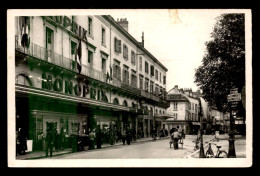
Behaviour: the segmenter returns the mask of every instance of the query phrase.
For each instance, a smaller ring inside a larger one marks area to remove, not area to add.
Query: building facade
[[[160,63],[151,53],[144,48],[144,40],[138,42],[128,32],[128,23],[125,18],[116,21],[110,16],[84,16],[47,16],[15,17],[15,65],[16,83],[15,87],[16,93],[16,129],[24,128],[28,139],[33,140],[33,150],[43,150],[43,140],[46,134],[47,123],[53,122],[56,126],[58,133],[65,132],[67,137],[72,134],[87,135],[90,130],[100,127],[101,129],[108,128],[112,129],[116,132],[120,132],[124,129],[131,129],[141,137],[149,137],[152,128],[161,128],[165,125],[161,118],[155,118],[156,112],[164,114],[168,108],[166,86],[166,78],[167,68]]]
[[[166,121],[168,129],[168,130],[179,127],[180,129],[184,129],[185,134],[195,134],[198,132],[200,125],[200,119],[198,114],[199,112],[199,100],[197,95],[190,89],[179,89],[177,85],[175,87],[168,92],[168,100],[170,104],[169,108],[167,110],[167,114],[169,118]]]

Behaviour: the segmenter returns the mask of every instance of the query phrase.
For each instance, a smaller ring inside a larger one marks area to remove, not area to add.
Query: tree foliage
[[[230,92],[230,90],[233,86],[237,87],[239,92],[241,92],[241,90],[245,84],[245,25],[244,14],[223,14],[216,19],[216,23],[212,32],[211,35],[212,40],[207,42],[206,43],[206,51],[202,61],[202,65],[197,68],[195,74],[195,82],[199,88],[203,91],[203,98],[209,102],[209,105],[213,106],[222,111],[226,111],[228,107],[227,104],[227,96]]]

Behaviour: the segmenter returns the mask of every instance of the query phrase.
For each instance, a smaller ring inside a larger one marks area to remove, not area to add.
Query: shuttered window
[[[137,79],[136,75],[132,74],[131,77],[131,84],[133,87],[137,87]]]
[[[123,56],[127,61],[128,59],[128,47],[125,45],[123,45]]]
[[[140,85],[139,87],[142,91],[143,89],[143,77],[141,76],[139,76],[139,83]]]
[[[154,66],[153,65],[149,66],[152,68],[150,68],[151,72],[151,76],[154,76]]]
[[[114,78],[121,81],[121,70],[120,66],[119,66],[115,64],[113,66],[113,78]]]
[[[155,79],[158,80],[158,70],[156,70],[155,73]]]
[[[114,41],[114,49],[116,50],[113,50],[117,53],[121,53],[121,40],[118,40],[115,36]]]
[[[139,57],[139,68],[141,72],[142,70],[142,57]]]
[[[154,92],[153,88],[154,90],[154,85],[153,81],[150,81],[150,93],[153,93]]]
[[[131,62],[134,66],[135,64],[135,55],[134,51],[131,51]]]
[[[148,68],[149,69],[148,61],[147,63],[145,60],[145,73],[147,73],[148,75],[149,72]]]

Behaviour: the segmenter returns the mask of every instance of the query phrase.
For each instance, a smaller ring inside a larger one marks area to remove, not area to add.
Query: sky
[[[216,18],[226,11],[225,10],[211,9],[210,10],[204,9],[198,9],[194,10],[188,9],[171,10],[165,9],[159,9],[133,10],[127,9],[129,10],[112,10],[108,13],[116,20],[122,18],[127,18],[128,22],[129,22],[128,31],[137,41],[141,41],[142,32],[144,32],[144,47],[151,53],[168,69],[166,90],[169,91],[176,85],[180,88],[190,88],[194,91],[198,90],[198,88],[194,82],[195,69],[199,67],[202,63],[202,59],[205,53],[206,47],[204,43],[211,40],[210,35],[216,22]]]

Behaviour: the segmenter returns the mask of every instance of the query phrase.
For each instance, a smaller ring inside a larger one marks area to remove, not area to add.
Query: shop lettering
[[[73,93],[78,96],[86,97],[87,94],[89,94],[89,88],[87,85],[75,84],[73,87],[73,82],[67,80],[63,81],[65,82],[65,87],[61,78],[56,78],[53,84],[53,81],[52,76],[48,75],[48,77],[44,72],[42,75],[42,88],[44,89],[57,91],[62,93],[64,89],[64,93],[67,94],[73,94]]]
[[[86,30],[68,17],[66,16],[48,16],[49,20],[50,19],[57,24],[61,26],[62,26],[67,29],[69,27],[70,27],[69,30],[75,34],[77,35],[84,40],[87,40],[87,30]]]

